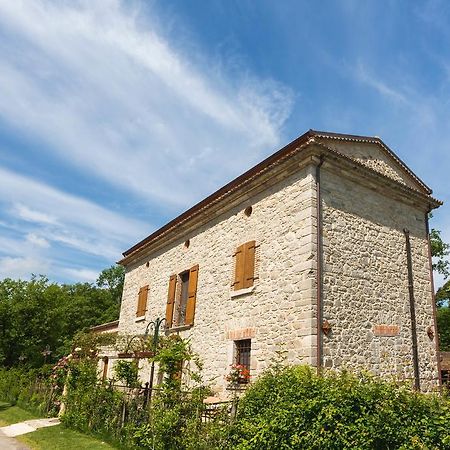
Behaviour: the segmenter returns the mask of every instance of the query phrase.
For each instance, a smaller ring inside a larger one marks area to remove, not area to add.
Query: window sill
[[[230,291],[230,297],[232,298],[241,296],[249,294],[253,292],[255,288],[255,286],[251,286],[251,287],[238,290],[234,291]]]
[[[193,324],[189,325],[185,325],[175,326],[168,329],[167,330],[169,333],[174,332],[184,331],[189,329],[193,327]]]
[[[135,318],[135,322],[140,322],[145,320],[145,315],[141,316]]]

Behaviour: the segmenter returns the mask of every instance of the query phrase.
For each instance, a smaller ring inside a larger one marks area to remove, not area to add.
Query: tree
[[[430,233],[431,254],[435,260],[433,264],[433,270],[434,270],[448,278],[450,274],[449,265],[449,261],[445,259],[449,255],[450,251],[450,245],[444,242],[441,237],[441,232],[433,228]]]
[[[119,265],[112,265],[111,267],[102,271],[98,278],[96,282],[97,286],[108,290],[113,300],[120,304],[121,300],[124,282],[125,272],[124,267]]]
[[[121,290],[123,285],[123,269],[114,266],[101,272],[96,285],[88,283],[64,284],[51,283],[45,276],[34,277],[29,281],[6,279],[0,281],[0,366],[12,367],[20,364],[32,367],[39,367],[46,362],[52,362],[71,352],[72,338],[77,332],[105,322],[116,320],[119,315]]]
[[[435,297],[437,307],[443,307],[449,303],[450,297],[450,280],[449,280],[440,288],[438,290]]]
[[[440,307],[437,311],[437,323],[439,332],[439,336],[440,350],[443,351],[450,351],[450,307]]]

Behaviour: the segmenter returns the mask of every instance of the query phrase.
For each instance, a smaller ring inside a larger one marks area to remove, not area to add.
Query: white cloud
[[[30,274],[34,274],[38,275],[47,273],[49,267],[48,262],[42,259],[31,257],[9,257],[0,258],[0,278],[30,278]]]
[[[144,236],[153,226],[120,215],[92,202],[77,196],[65,193],[48,185],[0,167],[0,203],[6,204],[14,217],[47,225],[74,237],[84,235],[90,237],[94,241],[102,235],[111,242],[128,242],[131,236]],[[49,240],[53,236],[44,236]]]
[[[279,146],[281,129],[290,112],[293,95],[288,88],[272,80],[253,78],[248,74],[231,80],[222,61],[207,60],[200,55],[179,48],[158,29],[158,19],[147,4],[120,0],[58,2],[35,0],[4,2],[0,0],[0,123],[10,132],[36,143],[36,149],[28,148],[26,157],[16,154],[14,160],[29,164],[48,160],[64,174],[82,174],[83,180],[93,178],[96,186],[112,187],[117,196],[116,204],[131,203],[150,209],[155,203],[168,213],[187,207]],[[91,281],[95,279],[93,265],[120,259],[121,252],[153,231],[154,225],[118,213],[85,198],[59,190],[37,178],[51,168],[42,163],[33,178],[0,166],[0,205],[5,236],[0,237],[0,253],[4,270],[9,268],[12,274],[34,269],[46,260],[46,268],[56,275]],[[83,260],[91,263],[80,269]],[[77,180],[67,184],[75,187]]]
[[[31,1],[0,2],[0,23],[6,32],[15,36],[13,48],[3,47],[0,62],[0,116],[10,124],[49,143],[42,151],[50,151],[72,164],[149,201],[165,201],[170,205],[185,206],[217,186],[217,177],[223,182],[260,158],[261,154],[272,150],[279,144],[281,127],[290,111],[292,96],[287,88],[272,81],[246,78],[231,83],[223,73],[215,74],[214,62],[206,61],[201,66],[190,63],[190,55],[185,55],[157,32],[157,17],[145,15],[139,8],[139,3],[110,0],[99,2],[57,2]],[[195,176],[202,176],[202,185],[190,182]]]
[[[47,248],[50,246],[49,242],[45,238],[41,237],[34,233],[30,233],[26,235],[26,240],[33,245],[43,248]]]
[[[354,71],[352,68],[352,72],[356,75],[356,77],[359,81],[366,84],[377,91],[381,95],[388,98],[396,103],[400,103],[406,105],[410,103],[407,96],[398,89],[392,87],[379,78],[370,73],[366,66],[360,62],[356,66]]]
[[[97,275],[97,270],[85,268],[86,272],[72,272],[70,267],[65,271],[60,269],[61,259],[66,265],[70,260],[70,254],[79,259],[71,262],[78,265],[82,264],[83,255],[93,255],[102,261],[105,267],[121,257],[121,252],[136,241],[152,231],[152,226],[118,214],[83,198],[60,191],[46,184],[18,174],[0,167],[0,210],[6,212],[4,218],[15,227],[7,227],[4,235],[0,236],[0,255],[4,255],[0,262],[0,277],[29,276],[31,272],[66,277],[77,274],[77,280],[92,281],[93,272]]]
[[[60,271],[71,279],[78,281],[92,282],[96,281],[99,275],[99,273],[98,272],[86,269],[63,268]]]
[[[50,215],[32,209],[22,204],[14,204],[13,207],[13,212],[20,218],[27,221],[48,224],[56,224],[56,219]]]

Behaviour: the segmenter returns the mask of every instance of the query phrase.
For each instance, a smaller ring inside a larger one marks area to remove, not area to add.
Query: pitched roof
[[[338,155],[338,153],[325,145],[320,139],[333,139],[341,141],[374,144],[380,147],[382,151],[398,164],[429,196],[432,192],[430,188],[411,171],[402,160],[377,137],[362,136],[319,131],[310,129],[302,135],[222,187],[151,234],[124,252],[123,253],[124,258],[117,263],[123,264],[133,255],[176,227],[186,222],[213,204],[235,191],[244,184],[269,170],[269,169],[302,150],[309,142],[318,144],[322,147]],[[441,204],[438,200],[432,199],[434,204]],[[349,159],[343,155],[339,155],[344,158]]]

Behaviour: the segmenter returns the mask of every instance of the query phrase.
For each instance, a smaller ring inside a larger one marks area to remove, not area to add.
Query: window
[[[239,382],[242,383],[248,383],[250,376],[250,368],[251,346],[251,339],[244,339],[235,341],[235,365],[240,368],[241,376]]]
[[[255,241],[250,241],[238,247],[235,254],[235,278],[233,284],[234,290],[244,289],[253,286],[255,277],[254,273],[255,271],[255,252],[256,248]]]
[[[106,355],[104,358],[103,356],[103,368],[102,377],[102,381],[105,381],[107,378],[108,373],[109,359]]]
[[[190,276],[190,270],[185,272],[181,273],[179,277],[181,286],[180,291],[180,296],[178,304],[176,322],[181,325],[185,324],[186,313],[188,297],[189,280]]]
[[[145,286],[140,288],[138,296],[138,302],[137,306],[136,317],[144,317],[147,310],[147,304],[148,292],[149,286],[147,285]]]
[[[197,288],[198,276],[198,264],[189,270],[181,273],[178,275],[172,275],[169,280],[169,288],[166,309],[166,327],[189,326],[193,325],[194,321]]]

